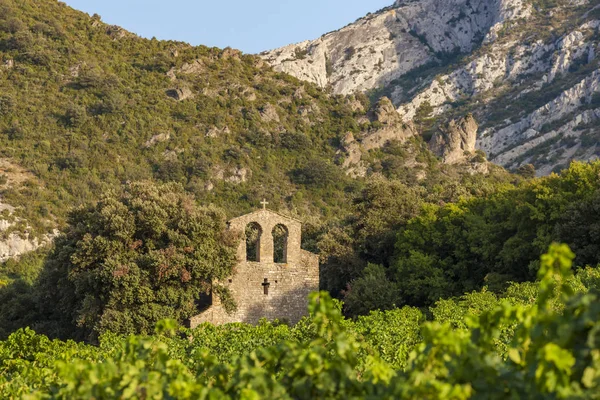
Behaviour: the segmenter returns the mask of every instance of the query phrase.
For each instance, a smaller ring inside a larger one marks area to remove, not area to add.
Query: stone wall
[[[246,262],[246,241],[242,240],[238,249],[239,262],[231,278],[222,284],[230,290],[237,304],[237,310],[231,314],[227,314],[217,298],[213,298],[213,305],[199,315],[189,320],[192,328],[204,322],[219,324],[234,322],[256,323],[262,318],[284,320],[295,323],[307,314],[308,294],[319,289],[319,267],[318,256],[301,249],[301,225],[299,221],[268,210],[262,210],[231,220],[228,228],[243,233],[247,225],[254,223],[261,227],[259,262]],[[273,258],[273,238],[271,233],[278,224],[284,225],[288,232],[285,263],[274,263]]]

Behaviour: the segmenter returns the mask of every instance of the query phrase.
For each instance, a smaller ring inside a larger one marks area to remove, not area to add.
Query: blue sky
[[[104,22],[121,26],[141,36],[151,38],[180,40],[196,45],[202,44],[210,46],[238,48],[247,53],[254,53],[309,39],[314,39],[325,33],[342,27],[369,12],[373,12],[392,4],[393,0],[260,0],[253,1],[241,0],[80,0],[63,0],[70,6],[88,13],[101,15]]]

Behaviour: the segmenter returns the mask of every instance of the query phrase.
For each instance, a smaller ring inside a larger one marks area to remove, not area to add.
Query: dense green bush
[[[588,164],[575,163],[560,176],[556,175],[524,183],[518,188],[500,192],[488,198],[476,198],[440,207],[428,207],[423,214],[411,221],[398,237],[396,261],[389,274],[400,285],[399,289],[408,304],[417,305],[430,304],[438,299],[476,289],[495,276],[502,275],[505,281],[517,281],[532,280],[538,269],[538,257],[553,240],[564,240],[579,250],[577,234],[564,227],[584,218],[574,209],[589,207],[600,187],[600,163]],[[577,250],[576,262],[580,265],[597,264],[600,260],[592,248],[586,252]],[[591,230],[578,235],[588,235],[595,230],[592,225]],[[584,238],[581,247],[589,246]]]
[[[96,205],[79,208],[70,214],[68,227],[63,236],[57,239],[54,249],[47,258],[37,286],[39,307],[42,314],[59,323],[61,332],[68,332],[75,323],[89,341],[104,331],[119,333],[150,333],[157,321],[166,318],[173,318],[181,323],[197,313],[196,302],[201,294],[211,292],[227,294],[225,290],[213,287],[213,283],[231,276],[236,261],[237,239],[226,229],[224,212],[213,207],[197,207],[192,197],[186,194],[181,186],[173,183],[158,185],[146,181],[125,186],[121,193],[107,193]],[[227,296],[222,300],[226,306],[235,307]]]

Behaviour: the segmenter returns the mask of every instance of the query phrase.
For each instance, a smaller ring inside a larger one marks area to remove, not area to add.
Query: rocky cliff
[[[371,128],[365,132],[362,132],[357,140],[352,133],[348,133],[342,141],[342,150],[337,154],[344,154],[345,158],[342,166],[347,170],[349,175],[364,177],[367,173],[367,164],[363,158],[371,150],[382,148],[387,144],[392,142],[403,143],[408,139],[417,135],[417,131],[411,123],[405,123],[394,107],[391,101],[387,97],[382,97],[371,112],[369,113],[368,118]]]
[[[573,159],[590,160],[598,157],[600,132],[596,128],[600,110],[598,51],[600,20],[600,0],[447,0],[398,0],[393,5],[315,40],[292,45],[262,54],[263,58],[277,69],[332,89],[336,93],[365,92],[377,97],[387,94],[406,123],[420,116],[419,110],[432,108],[430,117],[436,119],[434,126],[445,124],[470,112],[482,124],[477,140],[477,148],[484,150],[494,162],[513,169],[530,162],[537,166],[539,175],[561,168]]]
[[[478,125],[472,115],[468,115],[458,121],[452,120],[447,127],[440,129],[432,138],[429,144],[430,150],[439,157],[446,163],[453,164],[463,161],[466,157],[465,156],[475,151],[477,133]]]

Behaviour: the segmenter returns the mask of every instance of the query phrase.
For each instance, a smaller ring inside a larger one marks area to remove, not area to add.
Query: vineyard
[[[105,332],[98,347],[70,341],[53,341],[28,329],[17,331],[0,344],[0,397],[34,399],[102,399],[117,398],[162,399],[287,398],[302,399],[325,398],[456,398],[598,398],[600,379],[600,304],[597,292],[600,275],[594,268],[580,269],[574,276],[571,271],[573,255],[567,246],[554,244],[541,260],[537,283],[512,284],[503,299],[485,290],[467,294],[458,299],[439,301],[425,313],[410,307],[383,312],[377,311],[354,320],[343,319],[340,304],[324,292],[312,294],[309,308],[310,315],[295,326],[264,322],[256,326],[233,324],[220,327],[204,325],[194,330],[187,330],[168,320],[158,323],[155,336],[121,336]]]

